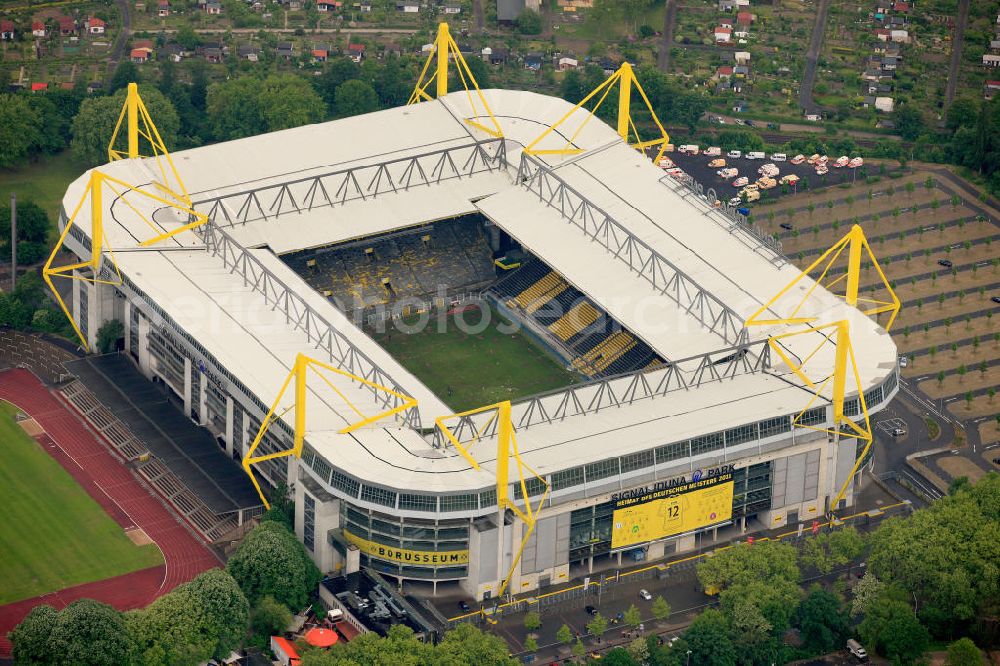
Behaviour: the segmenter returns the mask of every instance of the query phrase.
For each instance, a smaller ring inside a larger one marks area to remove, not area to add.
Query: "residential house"
[[[31,27],[33,37],[40,38],[44,38],[46,35],[46,31],[45,24],[39,20],[34,20]]]
[[[360,63],[363,59],[365,55],[365,49],[364,44],[348,43],[347,54],[350,59],[356,63]]]
[[[169,16],[170,12],[169,0],[159,0],[158,3],[157,15],[162,18]]]
[[[216,0],[210,0],[206,5],[205,11],[210,15],[221,15],[222,11],[222,7],[221,3]]]
[[[524,68],[534,71],[540,71],[542,64],[542,58],[541,54],[534,53],[525,55],[524,60]]]
[[[878,39],[883,42],[887,42],[890,41],[891,32],[887,29],[881,28],[875,29],[875,34]]]
[[[96,94],[100,92],[103,88],[103,83],[99,81],[93,81],[87,84],[87,88],[88,94]]]
[[[866,81],[877,82],[881,79],[883,75],[883,71],[878,69],[866,69],[862,74],[862,78]]]
[[[238,47],[238,58],[241,60],[245,60],[251,62],[258,62],[260,58],[260,50],[258,47],[251,45],[243,45]]]
[[[106,30],[106,23],[101,18],[91,17],[86,20],[85,25],[87,32],[92,35],[104,35]]]
[[[736,4],[735,0],[718,0],[718,12],[732,12],[736,8]]]
[[[293,58],[295,54],[294,51],[294,44],[290,42],[278,42],[276,46],[276,51],[278,56],[289,60]]]
[[[734,26],[734,21],[729,18],[721,18],[718,24],[719,26],[732,29]]]
[[[188,55],[182,46],[177,43],[173,42],[165,45],[163,51],[170,60],[174,62],[179,62]]]
[[[563,56],[558,59],[557,67],[559,71],[565,71],[570,69],[574,69],[578,67],[578,60],[571,56]]]
[[[750,5],[750,0],[736,0],[735,4],[737,10],[744,8],[748,8]]]
[[[483,61],[489,62],[490,58],[492,54],[492,47],[486,46],[480,51],[480,56]]]
[[[396,10],[405,13],[419,13],[420,9],[420,3],[416,0],[404,0],[401,2],[397,2],[396,6]]]
[[[130,52],[130,60],[134,63],[141,64],[147,62],[151,57],[152,53],[152,49],[146,48],[133,48]]]
[[[880,82],[877,87],[875,92],[879,94],[887,94],[893,92],[893,87],[891,83],[882,83]]]
[[[336,12],[342,10],[343,3],[338,0],[318,0],[316,4],[316,8],[318,12]]]
[[[363,13],[368,13],[372,12],[372,5],[371,0],[362,0],[359,4],[359,10]]]
[[[738,65],[733,67],[733,77],[739,77],[746,78],[750,75],[750,70],[749,66],[743,65]]]
[[[77,31],[75,20],[67,16],[61,16],[56,19],[59,26],[60,36],[67,37],[75,35]]]
[[[491,65],[505,65],[509,57],[509,52],[507,48],[503,47],[497,47],[492,49],[489,55],[489,61]]]
[[[15,26],[12,21],[4,19],[5,20],[0,20],[0,39],[5,40],[13,40],[15,37]]]
[[[885,113],[892,113],[894,106],[894,100],[890,97],[875,97],[874,101],[874,105],[877,111]]]
[[[614,74],[619,68],[619,63],[609,58],[605,58],[601,60],[600,65],[604,74],[607,76]]]
[[[716,71],[715,76],[716,80],[725,80],[730,78],[733,74],[733,67],[727,65],[725,66],[719,66]]]
[[[146,9],[146,5],[144,0],[136,0],[135,4],[135,8],[138,13],[145,13]]]
[[[737,25],[748,26],[752,25],[754,21],[754,15],[749,12],[738,12],[736,16],[736,21]]]
[[[898,59],[893,56],[883,56],[880,63],[881,67],[886,70],[896,70],[898,63]]]
[[[313,63],[322,63],[327,62],[329,50],[325,47],[321,48],[316,48],[314,47],[311,52],[312,58]]]
[[[992,54],[984,54],[982,57],[982,65],[989,67],[995,67],[1000,66],[1000,55]]]
[[[42,92],[47,91],[48,87],[48,83],[39,82],[31,84],[31,92]]]
[[[514,23],[525,8],[525,0],[496,0],[496,10],[498,23],[503,24],[510,25]]]
[[[203,55],[206,61],[211,63],[218,64],[223,62],[224,58],[223,50],[217,46],[207,46],[203,48]]]
[[[992,99],[1000,89],[1000,81],[991,80],[987,80],[984,85],[984,98],[988,100]]]
[[[736,102],[732,108],[733,113],[741,113],[745,112],[749,110],[749,106],[747,102],[742,100]]]
[[[731,41],[732,29],[727,27],[719,26],[714,29],[714,38],[717,43],[727,43]]]
[[[906,13],[910,11],[911,7],[909,3],[900,1],[898,1],[893,4],[893,11],[900,13]]]
[[[906,18],[899,16],[894,16],[889,18],[889,25],[890,29],[900,29],[904,28],[907,24]]]
[[[890,31],[890,41],[898,43],[908,43],[909,41],[908,31],[904,29],[894,29]]]
[[[738,51],[734,53],[735,62],[739,65],[749,65],[751,58],[751,54],[746,51]]]
[[[387,57],[392,56],[397,57],[402,56],[403,52],[403,48],[397,43],[390,42],[384,45],[383,50],[383,56]]]
[[[454,3],[447,3],[442,6],[442,13],[448,15],[457,15],[461,13],[461,5]]]

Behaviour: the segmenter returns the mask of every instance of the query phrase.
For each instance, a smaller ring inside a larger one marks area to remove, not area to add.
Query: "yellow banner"
[[[654,492],[638,497],[618,500],[613,516],[611,548],[616,549],[691,531],[702,527],[732,519],[733,475],[728,473]]]
[[[441,566],[446,565],[464,565],[469,563],[469,550],[449,551],[417,551],[388,546],[361,538],[344,529],[343,534],[348,541],[356,546],[364,553],[372,557],[404,564]]]

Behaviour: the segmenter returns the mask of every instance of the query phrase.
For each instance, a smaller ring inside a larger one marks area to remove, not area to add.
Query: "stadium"
[[[675,181],[598,117],[568,126],[572,103],[533,92],[471,88],[399,108],[178,152],[171,155],[191,206],[177,206],[170,195],[179,191],[153,159],[117,159],[76,179],[63,197],[63,245],[78,257],[66,302],[80,333],[93,349],[102,323],[118,318],[125,328],[123,359],[164,390],[219,442],[214,456],[185,458],[190,485],[216,497],[214,511],[248,517],[262,507],[237,463],[241,460],[266,492],[284,482],[295,491],[295,530],[323,572],[351,572],[367,566],[416,590],[481,598],[530,591],[636,560],[654,560],[765,529],[803,521],[852,504],[870,456],[870,441],[844,425],[842,416],[859,420],[885,406],[897,392],[897,349],[882,325],[795,267],[697,184]],[[798,322],[850,322],[850,342],[817,327],[800,333]],[[775,294],[806,299],[785,318]],[[842,369],[847,346],[855,367],[845,388]],[[764,310],[775,316],[756,327],[744,323]],[[785,360],[809,365],[809,379]]]

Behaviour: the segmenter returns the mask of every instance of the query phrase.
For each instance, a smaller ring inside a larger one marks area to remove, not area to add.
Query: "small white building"
[[[751,56],[750,52],[744,51],[738,51],[734,53],[734,56],[736,64],[743,65],[749,65],[751,60]]]
[[[567,56],[562,56],[558,61],[558,71],[564,71],[578,67],[578,60],[575,58]]]
[[[717,43],[725,43],[731,41],[732,29],[728,27],[720,26],[715,28],[714,33],[714,38]]]
[[[894,108],[894,100],[890,97],[875,97],[874,106],[878,112],[891,113]]]
[[[1000,66],[1000,55],[990,54],[984,54],[982,57],[982,62],[984,66],[991,67],[995,67]]]
[[[907,30],[897,29],[899,30],[890,30],[890,41],[898,43],[908,43],[909,39]]]

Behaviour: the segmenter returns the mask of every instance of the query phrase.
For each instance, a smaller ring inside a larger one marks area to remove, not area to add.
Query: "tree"
[[[19,264],[29,264],[34,262],[30,258],[43,256],[48,247],[47,240],[50,224],[49,217],[42,207],[30,200],[18,201],[17,208],[17,225]],[[5,257],[9,257],[10,247],[10,225],[11,219],[9,206],[1,206],[0,211],[0,252]]]
[[[713,609],[708,609],[696,617],[690,626],[683,634],[683,638],[691,652],[690,657],[690,663],[702,666],[734,666],[737,662],[735,649],[732,642],[729,625],[726,619],[720,611]]]
[[[930,636],[926,628],[920,623],[909,604],[886,593],[879,597],[871,604],[865,618],[857,628],[863,643],[874,648],[879,653],[894,661],[905,664],[913,663],[926,649],[930,640]]]
[[[8,94],[0,94],[0,168],[10,168],[22,163],[42,138],[41,120],[39,115],[31,106],[24,96]]]
[[[516,19],[516,24],[518,32],[524,35],[536,35],[541,33],[543,28],[542,17],[537,11],[527,8],[526,7]]]
[[[827,653],[840,646],[849,635],[850,629],[847,615],[836,595],[822,589],[819,585],[814,585],[796,611],[794,623],[800,630],[802,639],[807,648],[817,654]]]
[[[642,616],[638,608],[633,603],[624,613],[623,618],[626,624],[633,627],[637,627],[642,621]]]
[[[573,654],[577,657],[581,657],[585,654],[586,650],[584,645],[581,639],[577,638],[573,644],[571,648]]]
[[[14,662],[18,664],[41,663],[53,663],[57,662],[57,656],[53,653],[50,641],[50,635],[59,617],[59,612],[50,606],[42,604],[33,607],[26,617],[13,630],[9,635],[12,646],[12,655]]]
[[[524,615],[524,626],[527,631],[537,631],[542,625],[540,614],[536,611],[530,611]]]
[[[864,540],[854,527],[849,526],[833,532],[820,534],[805,541],[800,558],[804,564],[815,567],[819,572],[826,574],[834,569],[845,565],[861,555],[864,549]]]
[[[268,521],[260,524],[244,539],[227,564],[227,570],[240,586],[249,602],[254,604],[265,596],[270,595],[277,601],[291,608],[297,609],[303,607],[321,578],[320,573],[301,544],[289,530],[279,523]]]
[[[981,651],[970,638],[962,638],[948,645],[946,664],[948,666],[982,666],[983,662]]]
[[[227,656],[240,645],[247,626],[250,605],[234,579],[222,569],[212,569],[201,574],[184,586],[196,605],[203,610],[202,633],[216,641],[211,655],[218,658]]]
[[[144,609],[132,611],[126,615],[127,632],[133,644],[132,649],[138,663],[147,666],[159,664],[194,664],[206,661],[214,653],[215,639],[201,632],[204,620],[204,612],[187,589],[181,587],[158,599]]]
[[[139,83],[141,80],[141,76],[137,66],[129,59],[125,59],[118,64],[110,82],[108,92],[113,93],[119,90],[127,88],[129,83]]]
[[[598,612],[586,626],[587,632],[595,636],[602,636],[608,627],[608,621]]]
[[[671,607],[662,595],[661,596],[657,596],[652,605],[652,612],[654,617],[658,620],[662,621],[668,619],[671,613]]]
[[[338,87],[335,94],[335,108],[337,117],[346,117],[368,113],[378,109],[378,96],[374,89],[368,84],[362,81],[356,79],[345,82]]]
[[[644,662],[637,661],[627,649],[620,647],[616,647],[609,651],[603,658],[601,663],[607,666],[638,666]]]
[[[270,132],[297,127],[317,122],[323,119],[325,108],[322,100],[306,80],[294,74],[276,74],[268,77],[259,85],[258,104],[267,131]]]
[[[438,663],[435,646],[417,639],[413,631],[406,625],[392,625],[384,638],[373,632],[361,636],[349,642],[341,641],[327,651],[314,650],[304,653],[302,662],[303,666],[361,666],[370,664],[374,665],[415,666],[422,664]],[[506,666],[514,664],[513,659],[506,659],[506,650],[500,659],[492,662],[483,662]],[[448,664],[477,663],[473,661],[440,661]],[[468,625],[463,626],[478,632],[478,630]]]
[[[737,584],[746,584],[760,581],[767,582],[776,579],[791,581],[799,581],[800,574],[797,564],[797,552],[793,546],[771,542],[767,542],[750,547],[742,547],[732,548],[716,553],[713,557],[705,559],[697,565],[697,576],[705,589],[722,589]]]
[[[210,85],[207,90],[206,103],[206,113],[212,136],[219,141],[226,141],[256,135],[266,131],[266,125],[261,111],[258,90],[260,82],[248,76]]]
[[[560,643],[565,644],[570,642],[573,638],[573,634],[569,627],[565,624],[563,624],[556,633],[556,640]]]
[[[81,103],[79,111],[73,120],[70,148],[74,157],[88,167],[97,166],[108,162],[108,142],[113,133],[126,98],[126,90],[120,90],[110,97],[99,97],[86,99]],[[142,87],[140,91],[144,103],[163,141],[169,149],[175,147],[179,124],[179,120],[173,104],[156,89],[152,87]],[[117,147],[123,147],[127,141],[127,132],[122,131],[119,135]]]
[[[902,137],[909,141],[913,141],[924,132],[924,122],[921,114],[915,107],[908,105],[903,105],[894,112],[894,120],[897,130]]]
[[[105,354],[115,351],[118,340],[124,336],[124,328],[122,322],[116,319],[111,319],[102,324],[97,333],[97,348],[100,353]]]
[[[250,626],[255,635],[263,638],[265,643],[270,635],[279,635],[285,631],[292,621],[292,614],[288,608],[275,600],[270,596],[265,596],[255,605],[250,615]]]
[[[102,665],[117,666],[128,662],[130,641],[122,614],[110,606],[91,599],[80,599],[60,611],[50,634],[51,661],[55,663],[98,666]]]
[[[523,644],[524,650],[527,652],[534,652],[538,650],[539,646],[537,640],[534,636],[529,636],[525,640]]]

